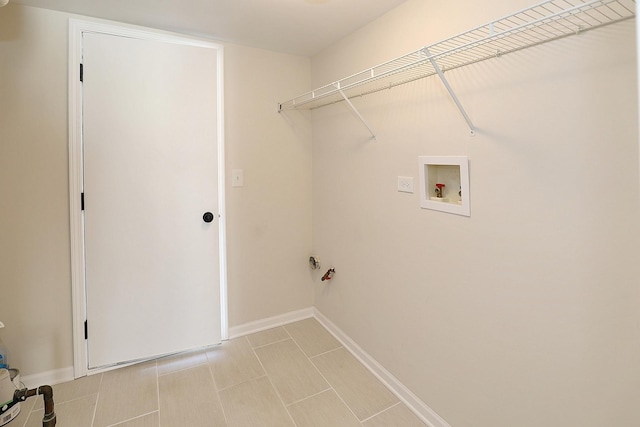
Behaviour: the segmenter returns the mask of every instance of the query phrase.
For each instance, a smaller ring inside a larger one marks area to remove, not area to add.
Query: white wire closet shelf
[[[635,17],[635,0],[549,0],[428,46],[326,85],[279,104],[279,111],[297,109],[313,109],[344,100],[350,103],[349,99],[362,96],[438,74],[448,87],[442,72],[454,69],[596,28]],[[473,127],[451,90],[447,87],[459,108],[473,131]]]

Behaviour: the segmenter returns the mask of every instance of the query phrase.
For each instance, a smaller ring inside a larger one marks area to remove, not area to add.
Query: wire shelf
[[[437,74],[436,66],[445,71],[461,67],[551,41],[635,17],[635,0],[549,0],[441,41],[321,87],[279,104],[279,110],[304,109],[312,109],[348,99],[373,93]]]

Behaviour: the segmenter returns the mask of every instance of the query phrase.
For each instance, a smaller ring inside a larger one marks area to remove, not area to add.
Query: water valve
[[[322,276],[321,280],[323,281],[332,279],[335,272],[335,268],[331,268]]]
[[[310,256],[309,259],[309,265],[312,270],[315,270],[320,269],[320,262],[319,258],[314,256]]]

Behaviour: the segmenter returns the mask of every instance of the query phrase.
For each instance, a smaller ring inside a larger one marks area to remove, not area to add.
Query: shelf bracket
[[[431,55],[428,48],[424,47],[424,52],[427,56],[433,67],[436,72],[455,103],[470,129],[470,136],[475,136],[476,132],[475,127],[467,114],[452,88],[446,78],[443,72]]]
[[[335,86],[337,90],[338,90],[340,94],[354,113],[361,121],[367,129],[368,129],[372,136],[373,140],[377,139],[375,134],[371,128],[365,120],[345,94],[340,87],[338,83]]]

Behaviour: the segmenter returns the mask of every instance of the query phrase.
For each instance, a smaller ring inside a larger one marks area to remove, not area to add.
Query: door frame
[[[81,194],[83,190],[82,117],[82,86],[80,80],[80,64],[82,60],[82,34],[88,32],[207,48],[215,49],[217,53],[217,105],[218,177],[219,242],[221,337],[224,340],[228,339],[228,321],[226,243],[224,128],[224,78],[223,45],[209,41],[168,32],[103,20],[88,21],[70,18],[69,23],[68,114],[69,122],[69,184],[72,308],[72,327],[74,354],[74,379],[105,370],[104,368],[88,369],[87,343],[85,337],[86,303],[84,229],[84,219],[81,207]]]

